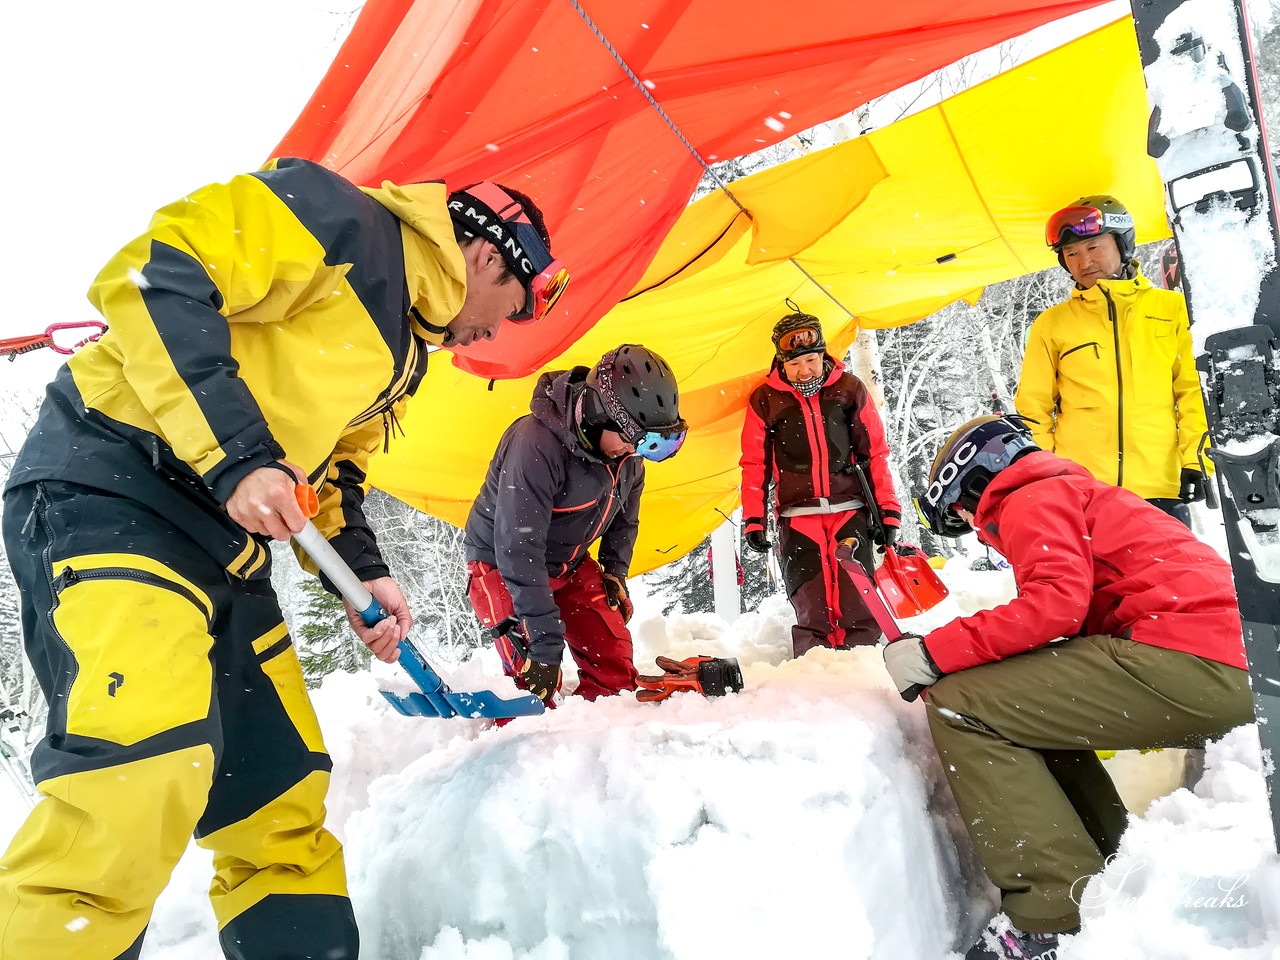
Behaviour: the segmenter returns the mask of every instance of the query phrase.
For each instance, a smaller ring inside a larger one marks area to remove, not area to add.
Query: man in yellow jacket
[[[1034,442],[1042,448],[1083,465],[1096,479],[1128,489],[1189,525],[1188,503],[1205,497],[1198,451],[1207,426],[1192,347],[1185,299],[1181,293],[1155,288],[1142,274],[1135,258],[1135,234],[1132,216],[1114,197],[1099,195],[1083,198],[1048,218],[1045,238],[1076,283],[1068,300],[1041,313],[1030,330],[1015,403],[1018,413],[1033,420]]]
[[[330,762],[269,577],[269,538],[284,540],[304,525],[294,485],[309,482],[319,494],[321,530],[392,616],[368,629],[348,610],[358,637],[381,659],[392,660],[413,619],[363,517],[365,470],[425,372],[428,345],[461,346],[497,335],[505,319],[538,320],[567,281],[535,204],[522,194],[485,182],[451,194],[441,182],[361,190],[318,164],[282,158],[261,171],[202,188],[156,213],[148,230],[106,265],[89,292],[111,329],[61,369],[14,467],[4,494],[3,535],[21,594],[26,649],[51,707],[47,732],[31,762],[42,798],[0,861],[0,956],[49,960],[137,958],[154,902],[192,835],[215,857],[211,896],[226,957],[259,960],[310,957],[355,960],[358,944],[339,843],[322,825]]]

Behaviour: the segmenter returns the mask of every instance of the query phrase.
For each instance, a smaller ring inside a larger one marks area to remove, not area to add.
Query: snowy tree
[[[13,579],[2,539],[0,542],[0,687],[11,699],[10,705],[27,715],[22,724],[30,742],[43,728],[47,707],[31,666],[25,655],[21,630],[19,589]],[[37,416],[39,398],[34,392],[15,392],[0,399],[0,488],[4,486],[19,445]]]
[[[696,548],[684,556],[646,575],[646,583],[651,590],[664,598],[662,612],[665,617],[675,611],[685,613],[714,612],[715,605],[711,566],[711,540],[709,536]],[[757,609],[764,598],[784,591],[783,586],[777,582],[764,555],[745,549],[739,559],[743,570],[744,580],[740,587],[741,609],[748,612]]]
[[[1264,124],[1268,132],[1270,151],[1274,162],[1280,161],[1280,17],[1276,17],[1277,5],[1261,5],[1259,12],[1267,19],[1253,23],[1255,64]]]
[[[298,649],[299,658],[308,687],[315,687],[328,674],[336,672],[354,673],[365,668],[373,656],[358,639],[347,623],[344,607],[339,600],[324,589],[318,579],[308,577],[301,581],[299,588],[304,603],[294,613],[291,623],[291,631]]]
[[[467,595],[468,583],[462,529],[430,516],[380,491],[372,490],[366,500],[366,515],[378,538],[380,550],[392,573],[404,592],[415,619],[414,636],[427,654],[458,662],[489,641],[488,631],[480,625],[471,608]]]

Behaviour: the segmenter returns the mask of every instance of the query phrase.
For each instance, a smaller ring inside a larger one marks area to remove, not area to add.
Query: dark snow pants
[[[927,714],[935,745],[976,851],[990,880],[1003,891],[1003,909],[1017,927],[1032,933],[1064,932],[1080,925],[1078,901],[1088,880],[1116,849],[1126,823],[1124,806],[1094,750],[1198,746],[1254,719],[1247,671],[1192,655],[1110,636],[1087,636],[1056,643],[1005,659],[944,676],[927,694]]]
[[[42,798],[0,859],[0,956],[17,960],[132,960],[138,956],[154,904],[194,833],[200,846],[213,851],[215,874],[210,892],[223,950],[231,960],[356,959],[358,942],[339,842],[322,826],[330,766],[297,657],[268,579],[240,580],[230,575],[185,534],[181,517],[162,518],[134,500],[66,483],[19,485],[5,495],[2,533],[19,590],[26,650],[50,706],[47,734],[32,756],[32,771]]]
[[[1146,501],[1168,515],[1182,522],[1188,529],[1192,529],[1192,524],[1189,505],[1181,500],[1174,498],[1154,498]]]
[[[863,511],[844,511],[838,513],[779,518],[779,554],[783,577],[797,621],[792,630],[793,654],[797,658],[816,646],[839,648],[877,643],[881,632],[853,583],[839,565],[834,554],[839,541],[851,537],[858,539],[856,557],[867,569],[874,569],[872,548],[867,535],[867,519]]]
[[[574,693],[588,700],[635,689],[638,672],[634,666],[632,639],[620,612],[609,607],[599,564],[588,555],[568,578],[548,578],[565,631],[565,642],[578,667],[579,681]],[[491,627],[516,614],[506,585],[495,566],[472,560],[468,565],[470,602],[482,624]],[[523,687],[517,673],[524,660],[505,636],[494,641],[504,662],[504,671]]]

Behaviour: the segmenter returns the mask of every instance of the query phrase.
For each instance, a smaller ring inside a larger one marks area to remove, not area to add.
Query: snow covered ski
[[[1151,108],[1147,151],[1156,159],[1166,186],[1166,204],[1179,252],[1211,436],[1207,454],[1216,469],[1263,750],[1270,755],[1268,781],[1273,827],[1280,838],[1280,799],[1273,762],[1280,756],[1280,418],[1278,412],[1277,338],[1280,332],[1275,175],[1264,131],[1244,0],[1131,0]]]

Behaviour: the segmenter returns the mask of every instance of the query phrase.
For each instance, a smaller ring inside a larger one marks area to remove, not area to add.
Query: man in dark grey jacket
[[[605,355],[596,366],[546,373],[540,378],[530,404],[531,413],[512,424],[501,439],[464,530],[471,604],[483,625],[504,630],[495,639],[507,673],[549,704],[560,684],[560,662],[566,644],[579,667],[577,694],[589,699],[636,688],[636,673],[627,623],[632,613],[625,582],[638,529],[639,500],[644,484],[644,460],[665,460],[681,447],[687,427],[678,412],[678,389],[674,374],[663,359],[640,345],[626,344]],[[598,563],[587,550],[600,539]]]

